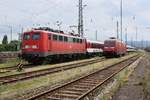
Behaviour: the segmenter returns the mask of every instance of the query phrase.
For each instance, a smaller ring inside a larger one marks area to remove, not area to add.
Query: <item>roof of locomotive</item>
[[[124,43],[124,42],[118,39],[108,39],[104,41],[115,42],[120,42]]]
[[[52,34],[64,36],[75,38],[84,39],[86,38],[81,37],[77,34],[72,34],[74,33],[68,34],[67,34],[60,30],[54,30],[50,28],[45,27],[43,28],[34,28],[31,30],[27,32],[23,32],[25,33],[34,32],[42,32]]]

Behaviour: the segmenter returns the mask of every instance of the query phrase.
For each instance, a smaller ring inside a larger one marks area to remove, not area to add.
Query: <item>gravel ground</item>
[[[147,58],[149,56],[150,59],[150,53],[145,56],[143,58],[139,64],[136,68],[134,72],[133,72],[129,78],[129,80],[121,87],[120,88],[115,94],[112,99],[113,100],[146,100],[144,99],[145,95],[143,89],[143,87],[141,83],[141,81],[143,78],[146,72],[149,68],[148,69],[149,62]]]

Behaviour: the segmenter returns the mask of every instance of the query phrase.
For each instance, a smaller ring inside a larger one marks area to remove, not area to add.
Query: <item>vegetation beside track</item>
[[[143,86],[144,95],[145,97],[144,96],[145,100],[150,100],[150,63],[148,62],[147,70],[143,78],[139,84]],[[150,61],[150,57],[148,55],[147,57],[147,61]],[[149,55],[149,53],[146,54]],[[149,48],[149,50],[150,50],[150,49]]]
[[[16,66],[21,60],[21,59],[17,57],[17,58],[10,59],[0,62],[0,68],[3,68],[12,66]]]
[[[144,90],[143,90],[145,95],[145,99],[148,100],[150,99],[150,69],[145,75],[143,79],[140,84],[143,86]],[[148,67],[150,67],[149,65]]]
[[[43,70],[46,69],[58,67],[61,66],[59,67],[63,66],[75,64],[86,62],[88,62],[94,60],[103,59],[103,56],[102,58],[100,57],[93,57],[95,58],[87,59],[79,60],[68,62],[61,63],[57,64],[53,64],[39,65],[31,65],[31,68],[29,64],[29,66],[26,67],[28,68],[24,68],[23,71],[20,72],[13,70],[9,72],[3,73],[0,74],[0,77],[12,75],[17,75],[18,74],[30,72]]]
[[[141,83],[143,85],[144,91],[143,89],[145,96],[145,97],[147,100],[150,99],[150,69],[145,75]],[[150,66],[149,65],[149,67],[150,67]]]
[[[115,76],[112,81],[105,86],[104,87],[102,90],[99,91],[101,91],[99,95],[98,97],[97,95],[98,100],[108,100],[112,99],[112,97],[114,94],[119,88],[120,87],[127,81],[129,77],[136,67],[140,61],[140,59],[138,60],[131,65],[126,68]]]
[[[21,41],[15,40],[8,42],[8,38],[7,35],[4,35],[2,42],[2,44],[0,44],[0,52],[13,51],[19,51],[21,46]]]
[[[24,92],[28,91],[32,89],[32,90],[36,90],[36,88],[44,87],[47,86],[51,86],[57,83],[62,82],[65,80],[71,80],[71,79],[81,75],[92,71],[92,70],[96,70],[101,68],[107,65],[110,65],[118,62],[129,57],[133,56],[135,54],[131,54],[133,55],[129,55],[121,58],[120,59],[116,58],[110,59],[106,61],[101,62],[94,64],[93,63],[91,68],[91,65],[85,67],[77,68],[65,71],[59,72],[60,73],[55,73],[50,75],[46,75],[46,76],[33,79],[25,81],[23,81],[7,85],[4,85],[0,86],[0,96],[1,98],[5,97],[6,98],[10,97],[10,99],[12,95],[16,94],[17,98],[20,95],[24,94]],[[9,93],[9,97],[8,95]]]

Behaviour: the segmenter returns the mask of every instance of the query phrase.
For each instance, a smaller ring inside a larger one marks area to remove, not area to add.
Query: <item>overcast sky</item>
[[[67,32],[71,30],[69,26],[78,24],[78,0],[0,0],[0,42],[2,39],[4,34],[7,34],[10,39],[10,26],[12,26],[13,30],[13,39],[17,39],[18,36],[17,33],[20,32],[22,27],[24,28],[24,31],[28,29],[29,28],[40,25],[43,26],[48,26],[57,29],[56,23],[55,25],[56,21],[60,21],[62,22],[61,29]],[[96,29],[98,32],[98,40],[102,41],[106,39],[111,36],[116,36],[116,23],[118,19],[120,21],[119,15],[120,9],[120,0],[83,0],[84,4],[88,5],[84,8],[84,21],[85,37],[86,37],[93,40],[95,39],[95,35]],[[150,0],[123,0],[123,35],[125,32],[125,28],[129,29],[128,30],[128,39],[130,40],[131,38],[135,39],[135,33],[136,25],[138,28],[138,40],[141,40],[143,37],[146,41],[150,39],[150,29],[147,29],[147,27],[150,27]],[[77,30],[76,27],[74,30],[78,31]]]

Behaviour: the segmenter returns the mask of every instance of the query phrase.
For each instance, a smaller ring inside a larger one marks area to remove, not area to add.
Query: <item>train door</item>
[[[48,51],[51,51],[51,45],[52,35],[50,34],[48,34],[48,39],[47,44],[48,42],[47,46],[48,44]]]

